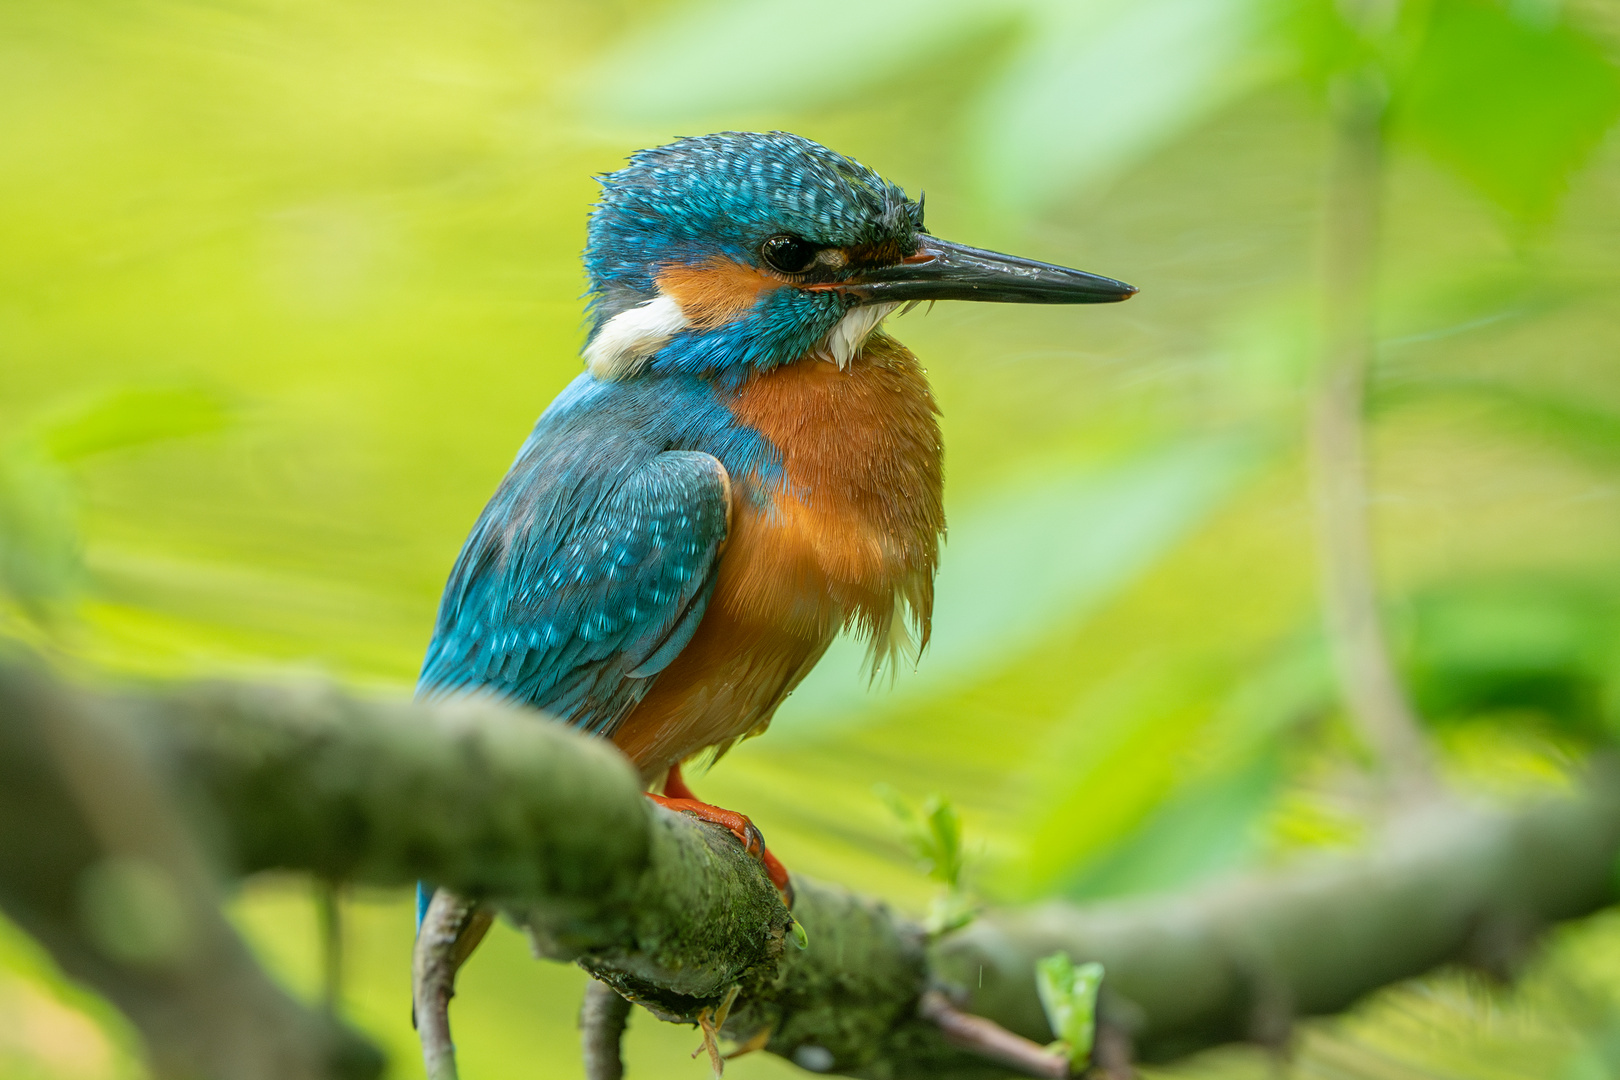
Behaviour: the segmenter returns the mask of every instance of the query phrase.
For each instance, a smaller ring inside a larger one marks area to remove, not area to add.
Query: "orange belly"
[[[647,696],[625,719],[612,738],[650,780],[675,763],[709,747],[724,748],[763,725],[828,647],[843,619],[825,590],[815,588],[813,567],[773,562],[766,551],[776,547],[765,534],[773,531],[757,511],[735,508],[731,537],[721,561],[715,594],[693,640],[656,679]],[[787,603],[765,611],[754,584],[763,574],[774,578],[776,598]],[[801,617],[792,617],[789,607],[799,607]]]
[[[850,627],[882,646],[910,618],[925,639],[939,539],[943,531],[941,447],[933,398],[915,358],[895,341],[876,335],[845,371],[812,357],[756,377],[740,389],[730,405],[736,418],[769,438],[783,456],[782,481],[759,489],[759,478],[733,478],[733,512],[713,597],[696,634],[612,737],[649,780],[672,765],[708,747],[723,751],[745,735],[763,730],[779,705],[819,659],[841,628]],[[765,507],[748,495],[761,490]]]

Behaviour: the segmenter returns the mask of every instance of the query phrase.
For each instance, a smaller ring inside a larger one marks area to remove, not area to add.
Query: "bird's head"
[[[585,260],[591,283],[592,326],[584,357],[597,378],[619,379],[647,370],[691,372],[735,381],[817,351],[843,366],[895,306],[912,301],[949,299],[1036,303],[1100,303],[1127,299],[1136,289],[1110,278],[953,244],[926,233],[922,203],[858,163],[796,134],[731,132],[685,139],[633,155],[627,167],[603,178],[603,195],[590,220]]]

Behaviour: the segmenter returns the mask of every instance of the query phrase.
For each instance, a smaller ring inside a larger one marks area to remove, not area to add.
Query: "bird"
[[[729,829],[757,856],[791,908],[791,879],[745,815],[699,801],[683,779],[682,766],[760,733],[841,632],[865,640],[874,669],[927,646],[944,520],[940,413],[920,361],[882,328],[900,306],[939,300],[1085,305],[1126,300],[1137,289],[1113,278],[948,242],[927,231],[923,201],[853,159],[796,134],[773,130],[687,137],[631,155],[625,166],[602,177],[582,259],[589,282],[583,371],[546,407],[475,523],[449,574],[417,686],[423,700],[477,692],[531,708],[613,744],[632,762],[651,798]]]

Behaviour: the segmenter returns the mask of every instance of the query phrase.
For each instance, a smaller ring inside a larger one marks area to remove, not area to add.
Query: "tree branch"
[[[1373,849],[1363,854],[1324,856],[1284,871],[1246,877],[1189,895],[1078,908],[1060,903],[994,915],[952,938],[935,953],[936,972],[975,987],[983,965],[983,987],[971,996],[970,1007],[1028,1035],[1045,1025],[1028,971],[1033,960],[1057,950],[1106,965],[1102,1015],[1132,1031],[1141,1057],[1164,1061],[1207,1046],[1241,1040],[1275,1043],[1293,1018],[1337,1012],[1379,987],[1455,962],[1508,973],[1543,926],[1600,909],[1617,899],[1610,869],[1620,845],[1620,774],[1606,762],[1577,795],[1502,810],[1448,803],[1425,806],[1395,821]]]
[[[1101,1032],[1114,1060],[1125,1061],[1132,1038],[1141,1056],[1157,1060],[1230,1039],[1275,1040],[1294,1017],[1340,1009],[1368,991],[1450,961],[1495,962],[1541,924],[1594,910],[1612,900],[1609,871],[1620,844],[1620,787],[1600,777],[1574,795],[1499,811],[1439,801],[1402,820],[1372,853],[1327,858],[1184,897],[1082,908],[1060,905],[994,915],[931,946],[920,927],[877,902],[798,877],[795,913],[809,935],[807,950],[785,944],[789,917],[759,865],[724,831],[650,804],[630,768],[608,745],[491,702],[436,706],[369,702],[327,691],[210,685],[116,700],[67,690],[0,663],[0,738],[13,740],[40,715],[72,709],[147,745],[217,863],[238,874],[273,868],[303,869],[333,880],[402,887],[422,877],[501,911],[528,928],[542,955],[577,961],[600,980],[663,1018],[691,1022],[739,987],[724,1033],[824,1072],[936,1080],[1004,1075],[1004,1069],[950,1042],[922,1005],[928,992],[1040,1042],[1050,1038],[1034,992],[1033,961],[1058,949],[1106,964]],[[25,919],[17,898],[27,867],[15,857],[36,817],[0,783],[0,904],[48,943],[49,919]],[[112,991],[98,970],[71,969],[132,1011],[141,1005]]]
[[[222,1080],[315,1080],[327,1077],[371,1078],[381,1072],[382,1058],[371,1046],[324,1014],[298,1006],[265,976],[218,910],[219,897],[193,840],[158,783],[128,728],[112,720],[104,702],[65,692],[32,670],[0,665],[0,908],[45,947],[68,975],[96,988],[127,1016],[143,1036],[152,1073],[158,1078],[207,1077]]]

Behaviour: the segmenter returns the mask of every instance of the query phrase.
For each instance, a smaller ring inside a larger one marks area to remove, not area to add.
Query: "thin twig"
[[[959,1011],[940,991],[932,990],[923,994],[918,1007],[919,1015],[937,1026],[948,1043],[1031,1077],[1061,1079],[1070,1076],[1069,1062],[1066,1057],[1004,1028],[989,1019]]]
[[[766,1026],[755,1032],[733,1049],[722,1056],[728,1061],[765,1049],[769,1044],[773,1031],[772,1027]]]
[[[582,1046],[586,1080],[621,1080],[624,1072],[621,1051],[622,1039],[631,1010],[631,1003],[606,984],[593,979],[587,985],[581,1012]]]

